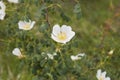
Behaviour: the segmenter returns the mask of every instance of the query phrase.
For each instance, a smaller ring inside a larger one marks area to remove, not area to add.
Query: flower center
[[[104,79],[101,75],[99,80],[104,80]]]
[[[65,32],[60,32],[58,35],[58,39],[63,40],[64,40],[68,37],[67,36]]]
[[[28,25],[27,23],[24,27],[25,29],[29,29],[30,27],[29,23]]]

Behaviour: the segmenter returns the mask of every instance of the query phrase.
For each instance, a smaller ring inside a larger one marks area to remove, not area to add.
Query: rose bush
[[[113,6],[113,3],[117,5],[117,2],[107,1],[95,1],[92,3],[88,1],[78,0],[57,0],[59,1],[53,0],[8,0],[4,1],[0,1],[0,22],[1,28],[0,33],[1,39],[0,37],[0,42],[2,42],[3,48],[0,43],[1,52],[2,50],[10,60],[17,61],[15,65],[20,65],[18,66],[12,66],[15,71],[15,77],[2,78],[4,79],[12,80],[14,79],[19,80],[19,79],[23,80],[21,75],[16,72],[22,73],[22,69],[25,71],[29,71],[33,75],[32,79],[28,77],[28,80],[85,80],[114,80],[119,79],[119,51],[120,53],[119,46],[119,27],[115,26],[112,20],[114,20],[114,13],[111,12],[111,6]],[[7,69],[10,76],[12,74],[10,70],[9,64],[11,64],[14,62],[10,61],[9,62]],[[2,67],[0,67],[0,74],[2,73]],[[0,57],[0,60],[7,60]],[[23,69],[26,65],[27,69]],[[106,73],[107,71],[107,76],[110,76],[106,78]],[[102,73],[101,70],[106,71]],[[26,78],[30,75],[28,74]],[[0,79],[2,79],[1,74]],[[101,4],[102,6],[98,5]],[[98,8],[96,8],[99,7],[99,11]],[[103,7],[104,4],[104,9]],[[111,5],[109,6],[106,5]]]

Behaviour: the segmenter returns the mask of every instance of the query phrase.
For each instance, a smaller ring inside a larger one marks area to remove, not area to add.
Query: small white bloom
[[[71,55],[71,58],[73,61],[81,59],[84,55],[85,57],[85,53],[80,53],[80,54],[73,56],[75,55]]]
[[[110,77],[106,77],[106,71],[102,72],[101,73],[101,69],[98,69],[97,72],[96,76],[98,80],[110,80]]]
[[[24,57],[23,56],[21,53],[20,49],[19,48],[15,48],[12,52],[12,54],[19,57],[20,58]]]
[[[35,23],[35,21],[33,21],[29,20],[29,22],[23,21],[19,21],[18,23],[19,29],[26,30],[31,30],[33,27]]]
[[[5,15],[6,15],[5,11],[6,7],[4,3],[1,1],[0,2],[0,20],[4,20]]]
[[[61,27],[57,24],[53,26],[52,35],[51,33],[51,37],[54,41],[65,44],[67,43],[65,42],[69,42],[74,36],[75,34],[74,30],[73,32],[71,27],[66,25],[62,25],[62,27]]]
[[[112,55],[114,51],[115,50],[111,50],[107,53],[110,55]]]
[[[13,3],[19,3],[19,0],[8,0],[8,2]]]

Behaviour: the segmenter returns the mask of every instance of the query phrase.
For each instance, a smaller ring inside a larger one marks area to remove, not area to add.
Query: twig
[[[46,21],[50,27],[50,24],[48,14],[48,9],[47,8],[45,9],[46,13],[45,15]],[[45,4],[44,0],[42,0],[42,3]]]
[[[102,45],[99,47],[103,47],[105,37],[106,37],[108,33],[111,29],[111,25],[110,25],[109,21],[105,21],[107,22],[104,22],[103,27],[104,31],[103,29],[103,33],[100,45]]]
[[[46,20],[49,26],[50,26],[50,24],[48,14],[48,9],[46,8],[45,12],[46,10],[46,14],[45,17],[46,15]]]

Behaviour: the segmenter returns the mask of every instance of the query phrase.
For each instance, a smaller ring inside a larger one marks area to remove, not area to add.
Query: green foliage
[[[8,3],[7,1],[4,1],[7,7],[5,20],[1,21],[0,22],[1,27],[0,30],[0,46],[1,50],[0,61],[0,79],[7,80],[5,79],[14,80],[69,80],[97,80],[96,75],[97,70],[101,68],[102,69],[107,71],[107,75],[111,77],[112,80],[119,80],[120,71],[119,66],[119,60],[120,54],[119,56],[120,51],[119,49],[120,37],[119,26],[114,26],[117,24],[114,22],[109,25],[110,24],[105,22],[109,19],[112,19],[113,14],[115,13],[109,13],[112,12],[108,9],[109,1],[105,0],[107,1],[102,0],[97,2],[98,1],[92,0],[89,1],[85,0],[71,0],[73,1],[65,0],[20,0],[19,4]],[[52,29],[54,24],[68,24],[72,27],[74,32],[76,33],[74,38],[69,42],[65,44],[61,44],[56,42],[52,40],[51,35]],[[29,19],[32,20],[36,21],[35,25],[31,30],[27,31],[22,30],[18,29],[18,24],[19,20],[23,20],[28,21]],[[12,56],[12,50],[17,47],[20,48],[21,52],[25,57],[19,60],[16,56]],[[80,53],[85,53],[86,55],[79,60],[75,61],[71,60],[70,56],[79,54]],[[58,54],[54,56],[54,59],[50,59],[47,54],[49,54],[48,53],[53,55],[54,53]],[[110,50],[114,50],[113,56],[108,54]],[[7,71],[2,72],[2,68],[4,71],[7,67]],[[115,4],[117,5],[118,0],[114,3]],[[22,75],[18,79],[19,74]],[[8,61],[12,61],[9,64]],[[12,71],[12,77],[10,77]],[[7,76],[7,73],[9,73],[9,76]],[[29,75],[24,75],[27,74]]]
[[[74,12],[77,16],[77,19],[80,19],[82,15],[81,12],[81,10],[80,3],[79,3],[75,5],[74,8]]]

